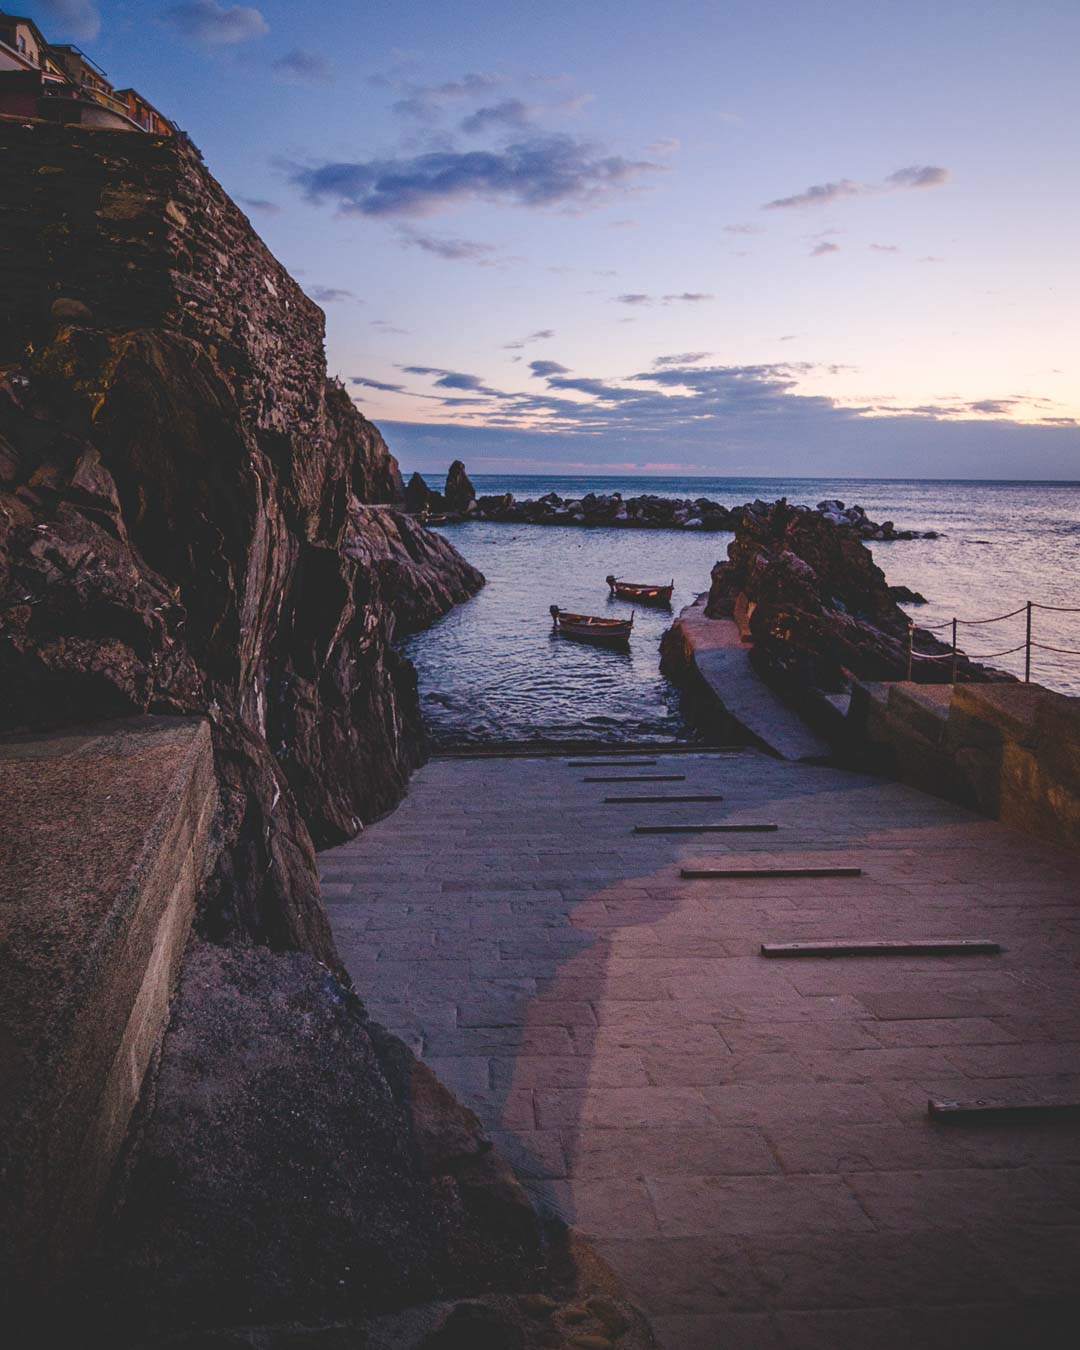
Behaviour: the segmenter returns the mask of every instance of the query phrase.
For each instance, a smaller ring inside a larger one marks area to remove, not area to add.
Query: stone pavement
[[[1080,1093],[1080,858],[894,782],[747,753],[659,755],[658,768],[605,768],[594,773],[686,773],[686,784],[590,784],[561,757],[437,760],[417,774],[404,804],[353,842],[322,854],[323,891],[340,951],[373,1015],[399,1033],[482,1118],[540,1202],[589,1235],[649,1313],[667,1350],[845,1350],[850,1347],[1074,1346],[1080,1310],[1080,1128],[1076,1124],[961,1127],[928,1121],[926,1098]],[[763,960],[760,942],[845,937],[976,937],[1002,941],[1001,956]],[[680,880],[680,864],[859,865],[864,876],[838,879]],[[775,835],[633,835],[634,823],[777,822]],[[720,804],[603,805],[605,794],[721,791]]]

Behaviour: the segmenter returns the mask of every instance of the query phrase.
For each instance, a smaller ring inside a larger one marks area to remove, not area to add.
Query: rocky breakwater
[[[910,627],[909,616],[898,606],[882,571],[857,532],[835,518],[836,513],[793,506],[782,499],[770,505],[758,502],[744,512],[728,549],[728,559],[714,566],[706,610],[707,617],[733,619],[752,646],[751,660],[760,675],[797,704],[816,692],[846,693],[856,680],[902,680],[907,678],[909,631],[915,656],[911,667],[915,681],[941,684],[952,679],[951,660],[918,660],[949,655],[950,649],[925,630]],[[970,661],[960,652],[957,662],[956,680],[968,682],[1006,681],[1011,676]]]
[[[361,1344],[370,1318],[425,1304],[388,1344],[533,1344],[545,1325],[512,1296],[556,1286],[542,1227],[509,1169],[493,1154],[473,1116],[459,1106],[401,1043],[370,1024],[339,966],[320,898],[315,848],[344,839],[397,801],[424,749],[413,668],[391,646],[396,627],[423,624],[483,583],[452,547],[394,508],[405,497],[396,462],[379,434],[326,372],[322,313],[279,265],[185,140],[0,119],[0,205],[5,225],[0,276],[0,733],[151,713],[207,717],[222,808],[215,826],[216,871],[198,899],[201,938],[188,950],[152,1090],[146,1091],[113,1216],[99,1224],[99,1255],[82,1290],[43,1301],[26,1286],[39,1343],[293,1345],[299,1322]],[[460,1312],[457,1300],[498,1295],[504,1303]],[[8,1299],[23,1286],[0,1272]],[[65,1337],[49,1318],[73,1318]]]
[[[648,493],[624,498],[621,493],[587,493],[579,498],[563,498],[553,491],[535,499],[517,500],[511,493],[477,496],[461,460],[450,467],[444,492],[433,491],[418,472],[411,476],[405,492],[406,509],[434,524],[481,520],[499,523],[642,529],[674,529],[711,532],[735,531],[743,520],[770,508],[761,500],[729,508],[709,498],[677,499]],[[855,538],[876,541],[910,540],[939,537],[935,531],[919,532],[897,528],[892,521],[874,522],[860,505],[848,507],[840,500],[827,500],[817,504],[816,514]]]

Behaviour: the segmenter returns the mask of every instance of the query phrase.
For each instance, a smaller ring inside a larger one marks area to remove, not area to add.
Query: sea
[[[696,736],[682,712],[679,693],[659,672],[659,643],[674,614],[708,587],[712,565],[725,556],[731,534],[475,523],[441,526],[440,530],[488,580],[479,594],[401,645],[418,670],[423,713],[434,743],[442,748],[498,742],[593,741],[612,744],[637,741],[680,742]],[[874,521],[892,520],[898,529],[939,532],[939,539],[868,544],[890,584],[903,584],[927,597],[928,604],[906,607],[920,625],[991,619],[1034,602],[1051,608],[1033,610],[1032,679],[1060,692],[1080,696],[1080,483],[913,480],[471,475],[478,495],[512,492],[519,500],[555,492],[567,499],[593,492],[689,498],[707,497],[729,507],[759,498],[814,505],[828,498],[862,506]],[[635,606],[609,597],[607,574],[650,583],[675,582],[672,612],[637,607],[630,651],[607,650],[561,638],[553,633],[549,607],[627,618]],[[1025,642],[1024,613],[1002,621],[959,627],[961,648],[1022,677],[1025,653],[1007,651]]]

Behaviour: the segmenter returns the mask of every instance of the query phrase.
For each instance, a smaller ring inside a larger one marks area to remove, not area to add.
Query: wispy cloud
[[[96,38],[100,32],[101,20],[97,5],[93,0],[39,0],[34,9],[40,10],[44,18],[57,28],[63,36],[83,41]]]
[[[895,254],[901,251],[898,245],[884,244],[872,242],[868,246],[871,251],[888,254]]]
[[[272,69],[276,78],[286,83],[303,84],[323,84],[331,82],[334,78],[334,63],[324,54],[301,48],[294,48],[272,63]]]
[[[163,12],[163,20],[186,39],[210,47],[231,45],[248,41],[265,35],[270,29],[258,8],[238,5],[227,7],[214,0],[189,0],[189,2],[175,5]]]
[[[888,175],[881,183],[871,184],[845,179],[812,185],[801,192],[767,202],[763,209],[786,209],[828,205],[846,198],[875,195],[901,190],[924,189],[940,186],[947,182],[948,170],[937,166],[908,166]]]
[[[549,329],[537,330],[521,339],[504,344],[503,350],[519,350],[527,345],[537,341],[549,340],[555,336],[555,330]]]
[[[533,376],[543,378],[569,373],[569,368],[557,362],[548,360],[534,360],[528,364]]]
[[[765,233],[764,229],[761,225],[738,223],[723,225],[723,231],[729,234],[746,236],[759,235]]]
[[[319,304],[336,303],[344,301],[355,301],[359,302],[354,292],[348,289],[317,285],[306,288],[309,296]]]
[[[249,209],[268,215],[278,215],[281,210],[280,204],[268,199],[258,198],[238,197],[239,203]]]
[[[445,104],[472,98],[482,98],[488,96],[504,84],[503,76],[484,72],[470,72],[460,79],[434,84],[410,84],[400,85],[397,81],[384,77],[375,77],[375,82],[395,86],[403,90],[405,96],[394,103],[393,110],[401,116],[425,122],[435,121]]]
[[[671,354],[655,358],[652,364],[656,368],[678,367],[692,365],[706,359],[712,353],[704,352],[683,352],[685,353]]]
[[[631,189],[644,175],[661,167],[650,162],[603,154],[594,144],[563,135],[524,139],[497,151],[438,151],[411,157],[290,167],[289,178],[312,203],[333,202],[342,213],[373,217],[426,216],[465,201],[476,200],[530,207],[596,207]]]
[[[668,293],[658,297],[647,293],[626,293],[613,297],[616,303],[632,306],[648,306],[656,304],[689,303],[697,303],[715,300],[713,293],[684,291],[680,293]]]
[[[810,257],[820,257],[840,251],[840,246],[830,241],[821,241],[814,246],[810,251]]]
[[[487,385],[481,377],[467,373],[423,366],[401,366],[404,373],[433,377],[435,388],[481,394],[493,398],[503,398],[505,395]]]
[[[461,129],[468,134],[479,134],[491,130],[503,131],[507,129],[520,130],[527,128],[531,124],[532,116],[531,109],[521,99],[511,98],[492,105],[482,106],[464,118],[461,123]]]
[[[406,392],[406,386],[399,384],[383,382],[364,377],[351,377],[351,384],[383,392],[390,392],[399,393]]]
[[[494,246],[483,242],[454,237],[436,236],[402,227],[397,232],[399,240],[403,246],[415,248],[445,260],[482,262],[490,259],[497,252]]]
[[[677,152],[681,147],[680,139],[673,137],[663,137],[656,140],[647,146],[647,152],[657,156],[669,156]]]

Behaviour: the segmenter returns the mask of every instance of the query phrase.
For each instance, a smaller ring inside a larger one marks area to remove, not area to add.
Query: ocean
[[[608,598],[607,573],[647,582],[675,582],[673,613],[708,587],[711,565],[725,556],[730,534],[469,523],[440,529],[488,579],[483,592],[401,646],[418,668],[424,716],[437,746],[579,738],[601,741],[684,740],[694,735],[681,716],[678,692],[659,673],[658,645],[672,614],[638,607],[630,653],[587,646],[553,636],[548,606],[612,616],[629,615],[632,605]],[[869,544],[890,584],[904,584],[925,595],[930,603],[908,608],[918,624],[997,616],[1033,602],[1080,609],[1080,483],[564,476],[471,475],[478,495],[512,492],[519,500],[553,491],[566,498],[593,492],[710,498],[728,506],[781,496],[811,506],[828,497],[863,506],[874,521],[892,520],[898,528],[939,531],[940,539]],[[1052,689],[1080,696],[1080,656],[1045,650],[1060,647],[1080,654],[1080,613],[1034,612],[1032,678]],[[960,630],[960,645],[973,655],[997,653],[1024,642],[1023,614],[1003,622]],[[990,663],[1023,676],[1023,652],[993,658]]]

